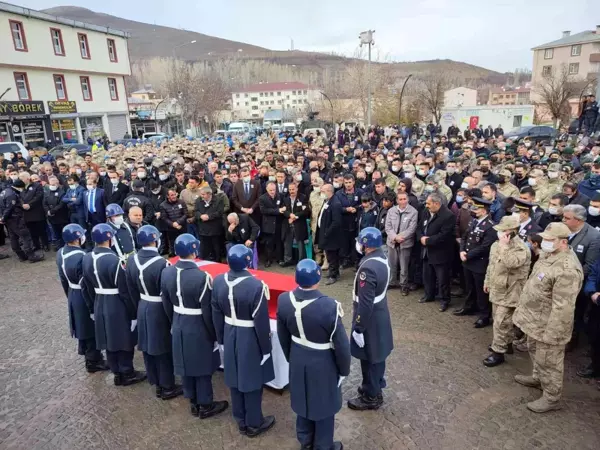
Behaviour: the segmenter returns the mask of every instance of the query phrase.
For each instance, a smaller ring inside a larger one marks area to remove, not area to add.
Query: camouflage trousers
[[[552,402],[559,401],[562,395],[564,372],[564,363],[565,345],[552,345],[537,341],[528,335],[528,344],[529,352],[533,365],[532,377],[536,380],[540,381],[543,392],[543,396]]]
[[[515,308],[498,305],[493,304],[493,333],[492,350],[497,353],[506,353],[508,346],[514,340],[514,329],[512,319]]]

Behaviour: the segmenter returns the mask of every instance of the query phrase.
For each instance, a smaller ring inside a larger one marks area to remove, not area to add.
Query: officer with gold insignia
[[[353,309],[351,355],[361,361],[362,383],[358,390],[359,396],[348,401],[349,408],[356,410],[377,410],[383,403],[382,388],[386,387],[384,376],[386,359],[393,349],[393,339],[391,321],[387,301],[387,289],[390,279],[390,268],[386,257],[381,249],[383,243],[381,233],[377,228],[367,227],[361,231],[356,241],[356,249],[360,254],[364,254],[353,284]]]
[[[535,205],[519,198],[515,198],[515,205],[513,209],[513,214],[518,214],[520,224],[518,234],[526,243],[528,236],[539,233],[543,230],[541,228],[534,219],[534,212],[533,208]]]
[[[494,229],[494,223],[489,214],[492,202],[478,197],[473,197],[470,209],[473,218],[467,230],[461,239],[460,250],[460,258],[463,263],[467,292],[464,304],[462,308],[454,312],[454,315],[460,316],[473,314],[477,311],[478,319],[475,323],[475,328],[482,328],[490,325],[491,309],[488,295],[484,290],[484,281],[489,259],[491,246],[497,239],[497,233]]]

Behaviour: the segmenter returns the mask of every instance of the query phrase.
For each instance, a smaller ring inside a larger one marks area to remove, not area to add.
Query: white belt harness
[[[139,271],[139,277],[140,282],[143,292],[140,293],[140,298],[145,301],[157,303],[162,303],[162,299],[161,296],[153,296],[148,294],[148,291],[143,277],[143,273],[145,269],[155,262],[161,260],[165,260],[160,256],[156,256],[152,258],[141,266],[137,253],[134,257],[134,261]]]
[[[112,244],[115,249],[118,256],[120,260],[123,264],[126,264],[129,255],[135,253],[135,242],[131,228],[125,223],[123,223],[129,233],[131,237],[132,243],[134,243],[134,248],[133,252],[125,254],[120,247],[116,234],[116,231],[111,241]]]
[[[101,254],[92,253],[93,265],[94,273],[98,286],[95,290],[95,294],[106,295],[119,295],[119,292],[118,288],[103,288],[100,279],[98,272],[97,263],[98,259],[104,256],[110,255],[113,253],[99,253]],[[114,282],[116,286],[118,277],[120,266],[121,265],[117,265],[117,270],[115,276]]]
[[[201,308],[188,308],[183,306],[183,298],[181,292],[181,272],[184,270],[176,266],[176,293],[178,300],[178,305],[173,305],[174,312],[175,312],[181,315],[202,315],[202,311]],[[207,272],[204,286],[201,294],[197,302],[200,303],[208,287],[212,287],[211,278]]]
[[[379,257],[375,257],[369,259],[359,266],[359,268],[356,273],[353,285],[352,299],[353,298],[355,302],[359,302],[358,296],[356,296],[355,290],[357,281],[360,273],[360,271],[365,262],[372,261],[377,261],[385,265],[387,270],[387,279],[385,287],[382,293],[374,298],[373,303],[378,303],[382,301],[385,297],[387,293],[387,287],[390,281],[391,271],[387,259]]]
[[[85,252],[81,250],[75,250],[66,254],[64,253],[65,247],[61,251],[62,261],[62,265],[61,263],[63,273],[67,281],[70,288],[77,290],[81,290],[81,278],[78,283],[74,283],[70,281],[67,275],[65,261],[73,255],[78,254],[85,254]]]
[[[228,274],[224,274],[224,280],[228,287],[228,297],[231,317],[227,316],[224,319],[226,323],[232,326],[250,328],[254,328],[254,320],[246,320],[238,319],[236,315],[233,291],[234,287],[246,279],[251,278],[249,276],[238,278],[232,281],[229,281]],[[252,318],[255,317],[262,302],[263,297],[266,297],[269,301],[269,292],[268,288],[264,282],[262,282],[263,286],[263,291],[259,303],[252,314]]]
[[[298,302],[291,291],[289,293],[291,303],[295,310],[295,314],[297,326],[300,336],[298,337],[292,334],[292,341],[302,346],[316,350],[327,350],[334,349],[333,339],[337,326],[337,318],[342,315],[341,312],[341,305],[336,301],[338,307],[333,331],[330,337],[330,341],[326,343],[316,343],[308,340],[305,334],[302,319],[302,309],[316,301],[317,298],[300,302]]]

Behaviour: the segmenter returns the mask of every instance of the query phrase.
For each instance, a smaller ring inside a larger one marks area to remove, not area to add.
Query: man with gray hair
[[[253,249],[259,233],[259,226],[253,221],[249,215],[241,213],[230,213],[227,217],[228,226],[225,233],[226,251],[228,252],[233,245],[240,244],[244,245],[249,248]]]
[[[208,186],[204,186],[199,191],[201,196],[196,199],[194,208],[200,245],[200,258],[217,262],[221,262],[224,232],[223,227],[224,205],[222,199],[218,198],[213,198],[212,188]]]
[[[572,232],[568,239],[569,245],[577,257],[583,268],[584,281],[584,285],[592,267],[600,254],[600,232],[586,222],[587,216],[586,208],[580,205],[566,205],[563,210],[563,222],[569,229]],[[584,329],[584,318],[588,305],[589,300],[582,290],[577,297],[575,311],[573,332],[571,340],[567,347],[570,351],[577,346],[579,333]],[[588,369],[583,369],[578,372],[579,375],[585,377]]]

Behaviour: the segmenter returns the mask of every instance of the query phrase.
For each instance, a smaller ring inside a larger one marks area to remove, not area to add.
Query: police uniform
[[[134,232],[130,226],[125,222],[118,228],[110,221],[106,222],[113,228],[115,234],[111,242],[111,248],[117,255],[122,262],[126,262],[129,256],[136,251]]]
[[[473,218],[461,241],[460,252],[466,252],[466,259],[463,263],[463,267],[467,291],[464,304],[462,310],[456,311],[455,315],[464,315],[469,314],[477,310],[479,318],[475,324],[477,328],[489,325],[491,316],[491,309],[488,294],[484,292],[484,281],[489,259],[490,250],[492,245],[497,239],[497,231],[493,228],[495,224],[488,213],[493,202],[474,197],[472,201],[472,207],[481,208],[486,208],[486,216],[481,219]]]
[[[81,282],[83,275],[82,263],[85,253],[80,247],[66,245],[56,253],[56,261],[58,268],[58,273],[60,281],[68,301],[69,324],[71,336],[78,339],[78,355],[85,355],[86,367],[90,367],[97,363],[102,362],[103,358],[101,352],[97,350],[95,338],[94,322],[91,318],[93,311],[86,303],[83,295]]]
[[[317,290],[307,290],[299,287],[292,291],[281,295],[278,300],[277,321],[278,337],[285,356],[290,365],[290,385],[291,407],[297,415],[296,427],[298,439],[304,448],[325,449],[335,448],[333,440],[335,414],[341,409],[342,397],[339,378],[348,376],[350,369],[350,350],[346,332],[342,322],[343,312],[340,303]]]
[[[343,236],[342,246],[340,249],[340,257],[343,261],[342,268],[354,266],[357,256],[353,247],[357,233],[358,221],[358,212],[361,207],[361,199],[363,192],[355,187],[352,193],[347,193],[343,187],[334,195],[339,199],[342,209],[342,226],[339,231]],[[351,207],[355,208],[356,212],[352,213],[345,209]]]
[[[169,263],[159,255],[157,247],[144,247],[136,254],[129,256],[126,268],[126,275],[129,292],[133,302],[138,305],[137,312],[137,323],[138,349],[142,350],[149,383],[157,387],[157,396],[162,395],[162,390],[171,391],[175,386],[170,328],[170,323],[163,306],[160,294],[161,286],[161,275],[163,270]]]
[[[263,385],[275,378],[273,363],[271,356],[270,325],[268,312],[269,290],[265,283],[256,279],[246,270],[237,271],[232,270],[215,278],[212,295],[212,315],[218,343],[223,346],[223,359],[225,384],[230,388],[232,404],[232,412],[240,430],[260,428],[264,420],[261,408]],[[251,251],[248,251],[248,263],[252,261]]]
[[[527,237],[533,234],[536,234],[542,232],[542,228],[538,225],[537,221],[534,217],[533,207],[536,205],[520,199],[515,199],[515,204],[512,212],[518,212],[521,210],[529,210],[530,219],[525,222],[520,224],[518,234],[526,243],[527,241]]]
[[[24,215],[23,204],[20,196],[20,192],[16,190],[14,186],[9,186],[0,193],[0,221],[7,227],[11,247],[14,253],[18,256],[21,261],[29,260],[33,262],[38,261],[43,259],[43,255],[36,255],[32,239],[29,230],[25,224]],[[16,184],[20,182],[24,186],[23,181],[17,180]]]

